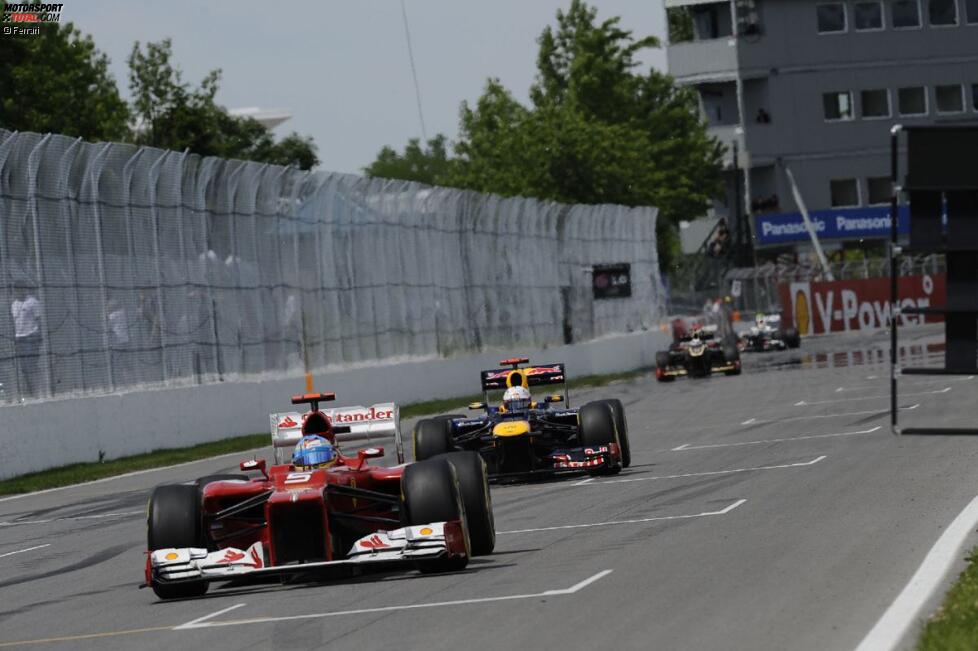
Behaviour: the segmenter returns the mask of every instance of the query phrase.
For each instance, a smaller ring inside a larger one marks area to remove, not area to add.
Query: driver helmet
[[[531,404],[531,395],[527,388],[520,386],[512,386],[506,390],[503,396],[503,405],[507,411],[511,412],[518,411],[525,411],[529,409]]]
[[[293,464],[297,470],[310,470],[328,467],[337,462],[338,456],[336,449],[326,438],[316,435],[310,435],[302,438],[297,444],[293,453]]]

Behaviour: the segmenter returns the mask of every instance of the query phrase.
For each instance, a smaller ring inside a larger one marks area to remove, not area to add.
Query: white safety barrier
[[[97,461],[101,452],[109,460],[157,449],[183,447],[245,434],[268,431],[269,414],[289,410],[291,395],[305,391],[304,377],[296,376],[137,391],[113,395],[60,399],[0,407],[0,420],[4,425],[4,435],[0,440],[0,479],[72,463]],[[495,367],[502,356],[525,355],[533,362],[566,362],[569,378],[654,366],[655,350],[667,347],[670,337],[657,329],[624,335],[610,336],[581,344],[540,348],[523,347],[441,359],[434,358],[330,368],[315,377],[315,389],[337,392],[336,405],[369,405],[390,401],[402,404],[479,392],[479,370]]]

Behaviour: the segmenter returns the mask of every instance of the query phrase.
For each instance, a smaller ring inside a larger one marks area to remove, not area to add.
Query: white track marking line
[[[181,625],[176,626],[171,630],[184,630],[209,626],[206,624],[201,624],[205,621],[242,607],[246,605],[246,603],[238,603],[212,613],[192,620]]]
[[[572,486],[579,486],[590,482],[594,480],[594,477],[590,477],[574,483],[573,482]]]
[[[895,648],[912,627],[916,625],[922,616],[921,609],[940,586],[943,580],[958,558],[967,539],[978,524],[978,497],[974,497],[952,522],[938,539],[908,583],[858,646],[856,651],[876,651]]]
[[[80,516],[72,516],[38,520],[10,521],[6,521],[0,522],[0,527],[7,527],[23,525],[31,525],[46,524],[55,522],[107,518],[128,516],[146,513],[144,509],[126,512],[118,512]]]
[[[587,486],[600,486],[621,483],[684,478],[730,474],[749,472],[812,466],[827,458],[827,455],[822,455],[810,461],[788,464],[733,469],[725,470],[658,476],[612,479],[599,481],[584,485]]]
[[[889,399],[891,396],[888,394],[884,395],[878,395],[849,398],[827,400],[815,401],[810,402],[803,400],[797,402],[792,405],[797,407],[830,404],[844,402],[858,401],[876,399]],[[947,393],[953,389],[949,386],[939,390],[901,394],[899,397],[940,394]]]
[[[50,544],[43,544],[36,546],[32,547],[15,551],[0,554],[0,558],[22,553],[33,551],[39,549],[45,548],[50,546]]]
[[[949,379],[945,378],[937,380],[921,380],[913,382],[901,381],[900,385],[904,387],[911,388],[939,384],[944,384],[956,382],[963,382],[973,380],[976,376],[968,376],[958,379]],[[885,388],[882,382],[881,384],[865,385],[841,386],[835,389],[835,393],[839,393],[845,391],[868,390]]]
[[[889,413],[888,409],[882,408],[877,409],[838,413],[791,416],[766,420],[753,418],[739,424],[742,425],[764,425],[814,419],[837,418],[875,414],[881,417],[888,415]],[[729,428],[730,424],[703,425],[694,430],[674,430],[673,433],[678,433],[695,434],[700,433],[705,429]],[[921,403],[916,403],[911,405],[899,407],[901,411],[913,410],[919,407]]]
[[[549,596],[560,596],[574,594],[613,572],[608,568],[566,589],[550,590],[532,594],[523,594],[455,600],[450,601],[410,604],[319,613],[285,616],[273,616],[224,621],[206,621],[202,618],[177,627],[173,630],[189,630],[194,629],[301,620],[318,619],[333,617],[432,608],[441,608],[455,606],[517,600],[536,599]],[[208,616],[216,616],[225,610]]]
[[[747,501],[746,499],[740,499],[721,510],[694,514],[666,516],[657,516],[645,518],[581,524],[563,525],[526,529],[502,531],[496,531],[497,535],[519,534],[562,530],[612,526],[630,524],[636,524],[660,521],[689,519],[722,515],[726,515]]]
[[[800,440],[853,436],[871,433],[880,430],[882,426],[876,426],[870,429],[848,432],[809,435],[740,442],[696,445],[690,444],[685,444],[671,449],[671,451],[680,451],[715,448],[743,446],[770,443],[790,442]]]
[[[250,450],[246,450],[218,455],[172,465],[156,467],[89,481],[62,486],[0,498],[0,503],[55,492],[108,482],[131,477],[188,466],[194,464],[235,456],[246,458],[249,453],[266,448],[268,445]]]

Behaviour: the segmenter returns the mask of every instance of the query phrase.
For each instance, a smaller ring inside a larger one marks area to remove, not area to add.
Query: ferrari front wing
[[[370,567],[374,569],[419,561],[467,555],[467,547],[460,521],[449,521],[376,532],[357,540],[344,560],[314,562],[276,566],[267,565],[262,542],[256,542],[247,549],[226,548],[212,552],[202,548],[170,548],[150,551],[147,561],[146,585],[188,581],[215,581],[266,576],[342,570]]]

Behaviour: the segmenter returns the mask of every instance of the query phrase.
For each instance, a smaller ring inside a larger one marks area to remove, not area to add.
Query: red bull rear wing
[[[561,384],[565,383],[565,365],[560,363],[542,365],[517,368],[500,368],[481,371],[480,375],[482,390],[485,391],[506,389],[510,386],[518,386],[522,384],[522,378],[525,377],[528,387]]]

